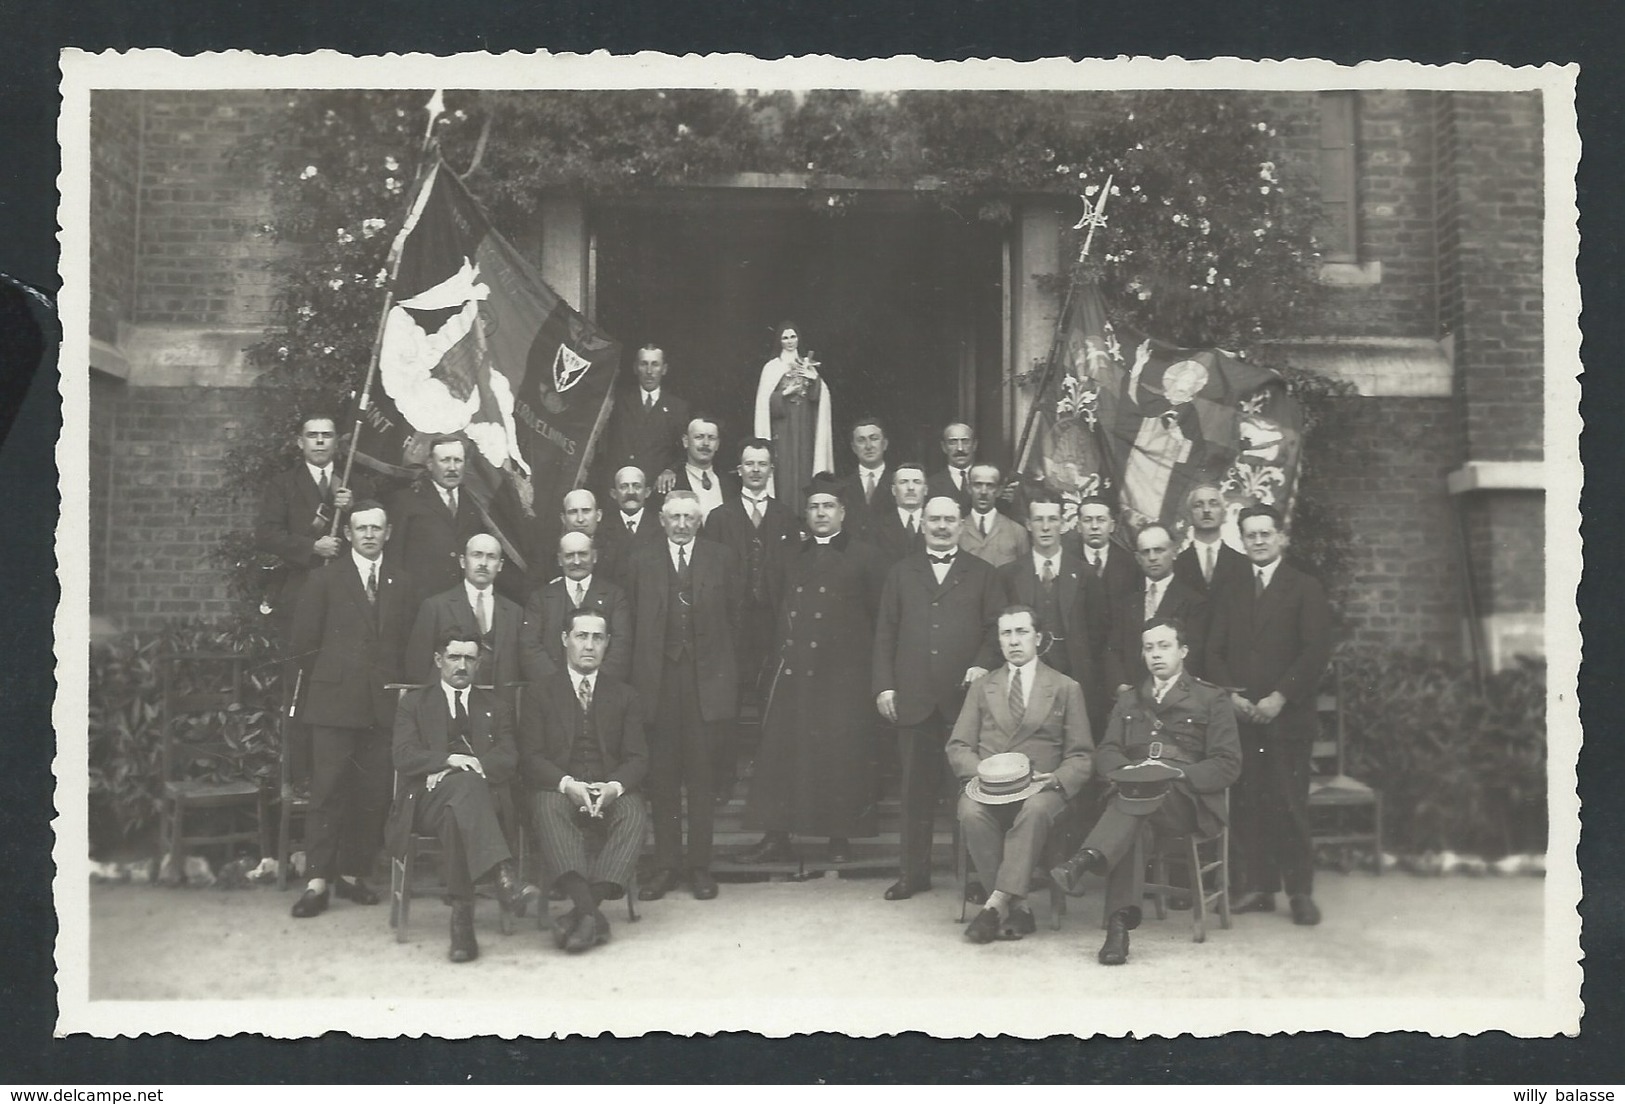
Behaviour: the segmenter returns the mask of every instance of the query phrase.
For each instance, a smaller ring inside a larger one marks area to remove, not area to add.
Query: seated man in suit
[[[1028,534],[1022,526],[997,510],[996,504],[1002,481],[1000,470],[992,464],[976,464],[970,470],[969,480],[971,508],[961,532],[960,547],[998,568],[1024,556],[1029,548]]]
[[[392,855],[404,856],[412,833],[436,834],[442,843],[444,876],[452,905],[449,960],[466,963],[479,955],[473,924],[474,885],[489,876],[494,879],[500,906],[520,916],[540,891],[519,879],[497,813],[497,792],[511,782],[517,762],[511,711],[490,691],[472,685],[480,660],[480,643],[476,635],[455,627],[444,632],[433,651],[438,680],[402,696],[396,709],[393,739],[393,763],[400,780],[387,831]]]
[[[483,533],[470,536],[459,559],[464,578],[458,587],[426,599],[419,609],[406,650],[407,679],[423,684],[435,678],[435,644],[453,627],[475,634],[482,644],[484,656],[480,671],[483,683],[494,687],[511,707],[520,677],[520,633],[523,614],[518,604],[496,593],[494,583],[503,566],[503,553],[497,538]]]
[[[630,687],[603,674],[601,664],[613,641],[605,616],[592,608],[571,609],[561,634],[567,665],[534,685],[534,708],[527,708],[524,719],[522,768],[526,781],[535,788],[532,810],[539,848],[556,887],[572,901],[572,909],[554,924],[555,943],[566,952],[580,953],[608,940],[611,927],[599,904],[627,892],[650,821],[642,799],[636,792],[647,768],[644,715],[637,693]]]
[[[1103,965],[1126,963],[1130,931],[1140,924],[1148,834],[1154,832],[1175,836],[1192,833],[1217,834],[1225,822],[1224,792],[1241,773],[1241,751],[1235,714],[1226,691],[1192,677],[1183,669],[1186,656],[1185,628],[1175,619],[1148,620],[1142,631],[1142,654],[1150,675],[1136,687],[1119,695],[1095,757],[1095,769],[1103,776],[1150,758],[1172,767],[1180,773],[1161,800],[1114,795],[1077,853],[1051,875],[1068,893],[1076,893],[1084,871],[1107,876],[1104,923],[1108,933],[1097,959]]]
[[[964,933],[972,942],[986,943],[998,938],[1018,938],[1037,929],[1031,912],[1024,902],[1035,865],[1042,854],[1053,824],[1090,776],[1092,741],[1082,693],[1078,684],[1037,660],[1041,630],[1031,607],[1011,605],[998,616],[998,640],[1007,665],[981,676],[971,687],[945,748],[950,766],[966,791],[959,798],[958,817],[980,881],[994,890]],[[1000,769],[1014,765],[1018,777],[1002,777]]]
[[[533,592],[525,608],[520,636],[521,664],[525,683],[535,685],[565,666],[564,636],[570,611],[579,607],[595,610],[605,616],[609,638],[606,654],[599,657],[605,674],[616,683],[630,680],[631,626],[630,604],[623,589],[597,569],[597,548],[592,538],[580,532],[568,532],[559,539],[557,560],[564,573]]]

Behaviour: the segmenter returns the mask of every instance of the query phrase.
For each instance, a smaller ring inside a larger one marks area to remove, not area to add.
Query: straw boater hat
[[[1177,768],[1159,761],[1149,759],[1142,762],[1123,766],[1111,771],[1108,776],[1118,789],[1117,804],[1121,811],[1136,815],[1147,815],[1160,807],[1173,779],[1181,775]]]
[[[1041,791],[1045,783],[1034,781],[1031,763],[1027,756],[1018,752],[1007,752],[989,756],[979,762],[977,775],[966,782],[965,794],[979,803],[997,805],[1023,800]]]

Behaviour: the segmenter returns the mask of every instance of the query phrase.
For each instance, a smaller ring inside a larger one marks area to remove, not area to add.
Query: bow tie
[[[928,558],[933,564],[951,565],[955,557],[955,553],[950,552],[940,555],[928,552]]]

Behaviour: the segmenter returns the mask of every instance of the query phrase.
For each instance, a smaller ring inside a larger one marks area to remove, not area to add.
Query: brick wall
[[[97,91],[92,93],[90,119],[92,150],[96,163],[91,182],[90,211],[91,335],[110,344],[117,342],[119,321],[131,316],[135,297],[140,115],[139,93]]]
[[[178,387],[130,387],[109,383],[118,393],[102,393],[97,432],[109,454],[105,517],[111,539],[107,547],[104,602],[93,611],[107,615],[123,628],[155,628],[171,620],[223,618],[234,612],[223,573],[210,556],[228,532],[252,525],[253,502],[231,503],[220,495],[224,457],[252,417],[251,393],[243,389]]]
[[[269,217],[260,179],[250,167],[235,165],[231,155],[239,138],[265,126],[279,99],[265,91],[142,93],[142,110],[140,195],[139,284],[132,320],[138,322],[241,326],[262,324],[270,319],[275,289],[265,263],[276,255],[271,241],[257,230]]]
[[[109,597],[107,591],[108,556],[111,540],[111,485],[114,460],[117,449],[117,427],[126,388],[121,382],[93,371],[90,376],[89,502],[90,568],[89,593],[90,608],[93,614],[102,614],[107,608]]]
[[[1309,476],[1349,524],[1356,536],[1355,554],[1344,599],[1344,635],[1355,641],[1456,653],[1461,637],[1460,543],[1444,479],[1453,462],[1452,405],[1448,398],[1358,398],[1337,437],[1311,439],[1308,462],[1313,470]]]

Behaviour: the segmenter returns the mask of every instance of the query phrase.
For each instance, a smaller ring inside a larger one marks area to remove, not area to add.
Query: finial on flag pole
[[[432,136],[435,122],[438,117],[445,112],[445,104],[442,89],[436,89],[425,107],[428,117],[424,139],[426,145]]]
[[[1087,228],[1087,233],[1077,260],[1082,261],[1088,257],[1095,229],[1107,225],[1103,211],[1110,193],[1114,174],[1109,174],[1097,201],[1092,204],[1086,195],[1079,195],[1084,207],[1083,215],[1073,227],[1074,231]]]

